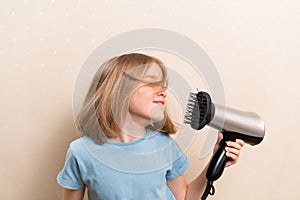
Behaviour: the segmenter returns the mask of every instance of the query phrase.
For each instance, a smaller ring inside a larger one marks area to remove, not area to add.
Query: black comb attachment
[[[185,115],[184,118],[184,123],[189,124],[190,124],[193,129],[198,130],[202,129],[204,126],[210,122],[214,113],[214,106],[211,101],[210,95],[205,92],[201,91],[197,93],[190,93]]]

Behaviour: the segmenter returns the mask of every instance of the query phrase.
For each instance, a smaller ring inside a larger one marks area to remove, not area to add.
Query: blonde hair
[[[167,72],[163,62],[154,57],[138,53],[132,53],[130,54],[125,54],[111,59],[102,64],[94,76],[80,111],[75,121],[75,125],[80,134],[90,136],[95,141],[100,144],[104,143],[107,138],[112,138],[121,132],[121,126],[124,121],[125,115],[128,111],[129,99],[131,95],[137,87],[141,85],[141,82],[145,84],[145,80],[140,79],[145,73],[151,64],[157,64],[161,69],[163,78],[156,83],[167,85]],[[166,108],[164,112],[164,119],[158,122],[151,124],[151,128],[167,135],[176,133],[177,129],[169,115]]]

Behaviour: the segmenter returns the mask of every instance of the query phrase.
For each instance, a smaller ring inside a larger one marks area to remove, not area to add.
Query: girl
[[[134,53],[123,55],[110,59],[101,66],[95,75],[81,109],[75,121],[76,127],[82,137],[72,142],[68,150],[64,167],[57,177],[57,181],[63,188],[63,194],[64,200],[82,200],[87,187],[89,199],[94,200],[118,200],[163,199],[167,200],[200,199],[205,188],[206,184],[205,170],[193,181],[187,185],[184,174],[189,164],[187,158],[168,134],[174,134],[177,130],[167,111],[167,75],[165,66],[159,59],[142,54]],[[227,167],[237,162],[241,149],[244,143],[241,139],[236,141],[228,143],[227,156],[232,159],[226,164]],[[220,132],[215,148],[216,150],[222,137]]]

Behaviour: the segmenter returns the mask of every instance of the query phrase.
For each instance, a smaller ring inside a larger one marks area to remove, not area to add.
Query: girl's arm
[[[200,200],[205,189],[207,180],[206,179],[206,169],[202,171],[200,175],[194,180],[191,183],[187,184],[185,178],[184,174],[172,180],[168,181],[167,180],[167,184],[170,189],[175,197],[176,200]]]
[[[184,175],[182,175],[172,180],[167,181],[167,184],[169,188],[172,192],[175,197],[176,200],[184,200],[186,196],[187,190],[187,184]]]
[[[84,188],[80,190],[72,190],[64,188],[63,189],[63,200],[83,200],[84,195],[85,191],[85,188]]]
[[[172,180],[168,181],[167,180],[167,184],[177,200],[195,200],[199,199],[200,200],[205,189],[207,181],[206,177],[206,173],[208,166],[208,164],[206,167],[197,178],[187,185],[184,175],[182,175]],[[236,140],[236,142],[231,142],[227,143],[228,148],[226,148],[226,152],[227,157],[231,158],[226,164],[226,168],[236,163],[238,160],[240,153],[241,148],[244,146],[244,142],[241,140]],[[216,151],[223,136],[220,132],[219,135],[217,143],[215,146],[214,152]]]

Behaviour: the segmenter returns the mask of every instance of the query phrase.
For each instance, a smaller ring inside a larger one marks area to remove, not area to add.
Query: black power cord
[[[202,197],[201,196],[201,200],[205,200],[208,196],[209,195],[214,195],[215,191],[215,189],[213,185],[213,181],[207,181],[206,189],[205,190]]]

